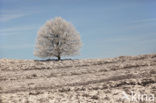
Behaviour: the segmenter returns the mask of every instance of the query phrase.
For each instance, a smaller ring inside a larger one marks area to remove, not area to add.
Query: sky
[[[80,34],[83,45],[78,56],[68,58],[72,58],[76,59],[89,58],[108,58],[112,57],[138,55],[152,53],[156,53],[156,0],[0,0],[0,58],[28,59],[41,59],[34,56],[33,52],[38,31],[40,28],[46,21],[54,18],[60,16],[74,25],[77,30]]]

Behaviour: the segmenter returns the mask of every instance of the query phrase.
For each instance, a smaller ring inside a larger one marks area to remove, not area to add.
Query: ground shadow
[[[68,59],[60,59],[62,60],[55,59],[51,59],[39,60],[33,60],[36,61],[42,62],[55,61],[67,61],[71,60],[69,61],[74,60],[70,58]],[[76,60],[78,59],[73,59]]]

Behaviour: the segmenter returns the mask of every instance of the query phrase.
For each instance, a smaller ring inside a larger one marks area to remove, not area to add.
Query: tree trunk
[[[60,58],[62,57],[58,56],[58,61],[62,59]]]

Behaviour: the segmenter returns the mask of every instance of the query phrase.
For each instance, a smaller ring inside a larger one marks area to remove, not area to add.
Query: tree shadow
[[[35,60],[33,61],[40,62],[44,62],[57,61],[70,61],[74,60],[70,58],[68,59],[60,59],[62,60],[55,59],[51,59],[39,60]]]

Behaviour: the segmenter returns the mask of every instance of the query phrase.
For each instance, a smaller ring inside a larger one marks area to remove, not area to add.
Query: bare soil
[[[54,60],[50,61],[26,60],[6,59],[0,59],[0,103],[156,103],[156,54],[146,54],[148,55],[130,56],[121,56],[116,58],[96,59],[69,60],[55,61]],[[143,101],[139,99],[134,101],[123,98],[124,96],[123,92],[127,94],[130,99],[132,92],[136,94],[147,94]],[[152,100],[151,95],[154,95],[154,100]]]

